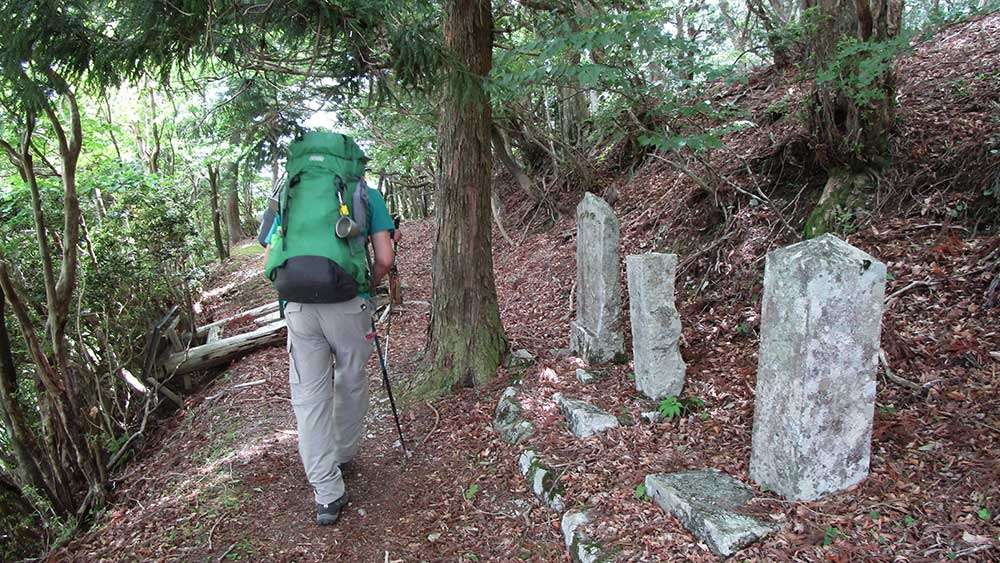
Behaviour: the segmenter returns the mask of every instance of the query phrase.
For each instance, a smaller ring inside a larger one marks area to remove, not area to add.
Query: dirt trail
[[[187,400],[187,408],[164,421],[136,461],[117,477],[112,504],[95,529],[56,555],[55,559],[262,560],[332,560],[355,561],[476,558],[499,561],[517,555],[545,560],[559,559],[562,548],[555,528],[542,526],[540,531],[526,529],[524,490],[510,460],[503,458],[489,426],[493,404],[471,391],[433,404],[414,405],[403,416],[403,429],[414,455],[405,464],[374,358],[370,366],[372,401],[365,438],[353,471],[345,477],[352,501],[336,526],[322,529],[313,523],[312,495],[298,457],[294,419],[288,397],[286,352],[281,346],[257,351],[231,364],[218,379]],[[397,387],[412,374],[423,346],[430,300],[430,224],[411,225],[399,253],[406,305],[393,313],[389,347],[390,368]],[[215,274],[205,307],[217,318],[251,307],[273,297],[259,275],[260,256],[245,256]],[[267,383],[241,388],[235,386],[262,379]]]

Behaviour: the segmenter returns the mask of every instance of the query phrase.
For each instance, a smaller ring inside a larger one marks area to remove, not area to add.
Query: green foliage
[[[640,501],[647,502],[652,499],[647,492],[646,486],[644,484],[640,484],[635,487],[634,492],[634,497]]]
[[[681,398],[671,395],[660,401],[658,406],[658,410],[663,417],[669,420],[702,411],[705,405],[704,401],[700,398],[695,396]]]
[[[479,486],[477,483],[473,483],[464,491],[463,496],[467,501],[474,501],[475,498],[479,490]]]
[[[909,48],[909,36],[903,34],[886,41],[861,41],[853,37],[842,37],[838,43],[834,59],[816,72],[816,85],[834,89],[851,99],[854,104],[861,108],[874,108],[877,103],[884,101],[888,91],[881,85],[885,78],[891,71],[896,57]]]
[[[879,405],[878,410],[879,414],[885,416],[891,416],[897,414],[897,409],[894,405],[890,404],[888,405]]]
[[[679,401],[676,396],[671,395],[660,401],[658,408],[661,415],[666,419],[671,420],[676,417],[679,417],[683,409],[683,405]]]
[[[836,539],[843,537],[843,533],[836,527],[832,526],[828,526],[824,532],[824,536],[821,544],[825,547],[832,545]]]
[[[988,507],[981,507],[976,513],[980,520],[985,522],[989,522],[992,518],[992,514]]]

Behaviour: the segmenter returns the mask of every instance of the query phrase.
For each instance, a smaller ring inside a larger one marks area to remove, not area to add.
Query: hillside
[[[856,489],[818,502],[793,504],[768,495],[751,510],[784,525],[783,531],[743,551],[740,557],[759,560],[990,559],[1000,554],[1000,525],[976,515],[983,506],[1000,513],[1000,317],[998,204],[985,208],[983,190],[1000,182],[1000,14],[946,29],[917,47],[899,62],[899,126],[893,139],[893,163],[869,203],[870,215],[844,218],[848,241],[886,262],[891,273],[881,342],[894,375],[921,386],[921,392],[879,378],[871,476]],[[686,395],[703,399],[706,416],[623,427],[581,442],[567,433],[550,396],[569,390],[611,412],[637,419],[653,406],[636,395],[627,364],[609,368],[609,378],[584,388],[574,378],[579,361],[564,354],[573,304],[575,228],[572,211],[582,193],[551,194],[560,218],[542,231],[540,215],[511,189],[505,201],[514,248],[495,236],[494,261],[503,320],[512,349],[528,349],[537,359],[524,373],[519,396],[537,430],[529,443],[557,470],[569,505],[588,504],[603,517],[590,533],[625,560],[710,560],[714,557],[673,518],[634,492],[647,473],[714,466],[747,482],[764,255],[800,239],[801,225],[824,180],[806,154],[794,107],[802,86],[789,77],[762,70],[745,85],[720,89],[717,99],[745,107],[758,125],[728,136],[725,145],[686,173],[653,158],[632,175],[609,172],[605,193],[618,193],[614,207],[622,228],[622,256],[654,250],[681,254],[676,297],[684,329],[683,355],[688,365]],[[51,557],[57,560],[127,559],[374,560],[560,560],[566,557],[558,515],[533,498],[516,466],[519,450],[502,442],[492,428],[493,408],[513,376],[502,368],[492,387],[410,406],[402,420],[413,457],[404,461],[374,364],[370,367],[373,402],[366,441],[348,482],[353,501],[337,526],[325,530],[312,525],[311,496],[300,465],[287,389],[287,354],[277,346],[243,357],[187,401],[186,408],[161,423],[136,460],[114,478],[114,501],[93,530]],[[427,327],[433,223],[405,224],[399,259],[406,304],[391,317],[389,364],[400,388],[418,367]],[[259,273],[260,258],[249,250],[212,276],[212,288],[202,298],[204,321],[221,318],[273,299]],[[721,207],[692,176],[712,179]]]

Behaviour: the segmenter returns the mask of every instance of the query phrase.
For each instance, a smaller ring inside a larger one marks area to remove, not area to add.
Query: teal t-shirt
[[[368,236],[378,232],[394,230],[395,227],[394,222],[387,209],[385,201],[381,193],[378,190],[368,187]],[[270,229],[264,241],[266,245],[270,245],[271,240],[280,225],[281,217],[276,214]],[[367,293],[361,293],[360,295],[365,298],[371,298]]]

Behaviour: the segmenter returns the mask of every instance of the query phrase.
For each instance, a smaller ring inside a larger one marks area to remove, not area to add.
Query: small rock
[[[511,352],[508,356],[506,364],[507,369],[515,370],[527,368],[534,364],[536,360],[535,356],[525,349],[519,349]]]
[[[560,512],[564,509],[563,488],[553,470],[542,463],[534,450],[525,450],[519,458],[518,462],[520,471],[525,478],[530,489],[539,499],[555,511]]]
[[[523,408],[520,402],[515,399],[519,388],[512,386],[506,389],[498,402],[495,412],[494,427],[504,441],[512,445],[522,442],[535,432],[533,424],[523,418]]]
[[[579,438],[586,438],[609,429],[621,426],[618,419],[605,411],[585,401],[565,397],[558,392],[552,397],[567,420],[572,433]]]
[[[661,422],[663,419],[663,415],[658,411],[647,411],[640,414],[640,415],[643,420],[651,424],[655,424]]]
[[[363,518],[364,517],[366,516],[366,512],[363,508],[359,508],[358,511],[357,510],[359,516]]]
[[[438,532],[433,532],[435,533],[432,533],[427,536],[427,540],[432,543],[433,543],[440,539],[442,535],[442,534]]]

